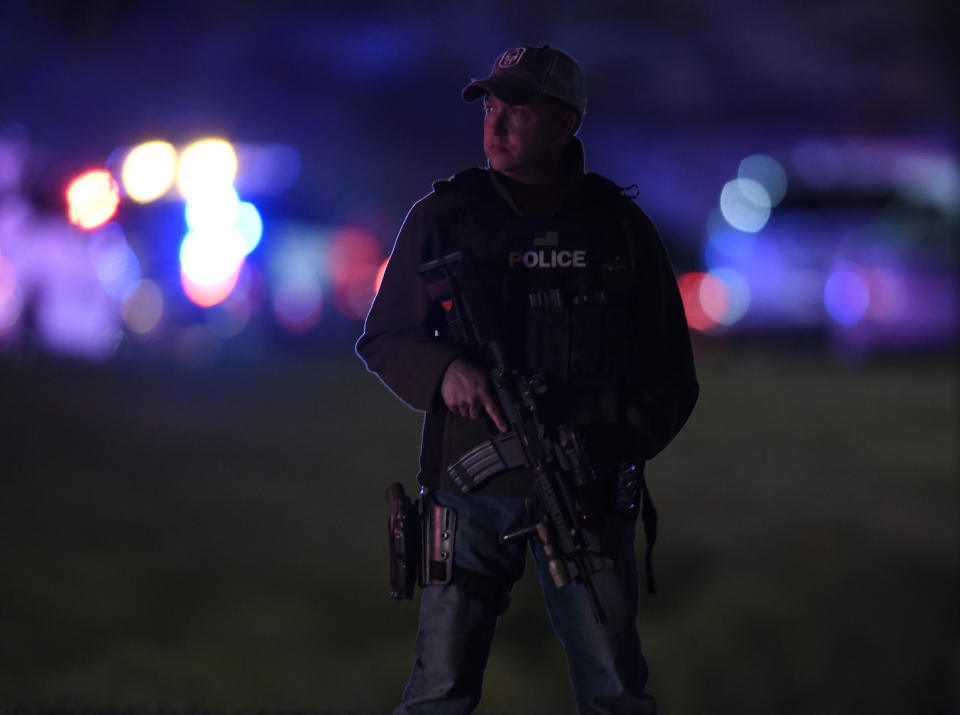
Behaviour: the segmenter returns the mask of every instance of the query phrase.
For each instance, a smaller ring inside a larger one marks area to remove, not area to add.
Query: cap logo
[[[507,68],[512,67],[518,64],[525,52],[526,48],[524,46],[506,51],[500,58],[497,63],[498,68]]]

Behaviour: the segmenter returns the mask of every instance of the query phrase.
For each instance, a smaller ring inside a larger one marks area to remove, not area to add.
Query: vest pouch
[[[526,331],[526,350],[527,368],[536,371],[542,371],[548,379],[564,384],[568,383],[570,376],[570,308],[566,306],[532,306],[527,309]]]

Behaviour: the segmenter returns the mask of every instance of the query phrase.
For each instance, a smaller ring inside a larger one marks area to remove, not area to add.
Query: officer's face
[[[522,105],[511,105],[488,93],[484,99],[484,150],[492,169],[521,180],[531,172],[554,165],[565,147],[576,121],[575,113],[564,109],[554,102],[542,100]]]

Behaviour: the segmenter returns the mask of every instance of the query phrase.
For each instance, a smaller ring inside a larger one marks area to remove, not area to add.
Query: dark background
[[[956,159],[956,67],[947,6],[898,0],[886,3],[720,3],[462,4],[5,3],[0,10],[0,128],[25,138],[31,149],[22,191],[39,216],[63,215],[63,186],[79,169],[102,164],[117,147],[160,136],[178,144],[209,134],[296,146],[302,169],[295,185],[263,206],[264,219],[330,226],[360,221],[387,251],[406,210],[438,179],[481,161],[479,111],[457,97],[467,80],[485,74],[500,51],[520,43],[551,43],[578,57],[587,76],[589,104],[583,131],[589,168],[641,189],[637,200],[660,227],[679,271],[700,269],[704,225],[722,186],[748,153],[787,155],[806,140],[921,146]],[[131,343],[106,361],[86,361],[8,339],[0,356],[0,706],[255,708],[388,712],[397,699],[411,664],[416,609],[387,599],[384,489],[392,480],[414,485],[420,417],[395,400],[351,354],[360,324],[329,313],[306,335],[288,336],[264,316],[204,360],[180,362],[161,343]],[[660,594],[642,600],[639,627],[651,668],[650,686],[665,713],[958,713],[958,492],[956,339],[948,335],[919,346],[850,351],[833,328],[770,324],[761,330],[695,333],[702,398],[686,429],[647,470],[662,520],[656,560]],[[484,712],[572,712],[563,655],[550,630],[535,580],[523,580],[499,630],[485,684]],[[948,222],[937,260],[948,276],[955,268],[956,224]],[[178,314],[183,325],[203,322],[199,311]],[[154,236],[159,250],[179,237]]]

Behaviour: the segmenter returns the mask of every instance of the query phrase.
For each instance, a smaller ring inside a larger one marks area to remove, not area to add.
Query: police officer
[[[690,414],[698,393],[687,327],[672,270],[661,241],[649,219],[615,183],[584,170],[583,146],[577,136],[586,105],[581,67],[570,56],[552,47],[520,46],[502,53],[488,77],[470,82],[461,93],[465,101],[483,100],[483,144],[489,168],[467,170],[434,184],[434,190],[410,208],[356,349],[367,365],[403,402],[425,413],[418,479],[429,503],[456,514],[452,576],[423,588],[413,670],[396,713],[469,713],[478,705],[486,662],[498,616],[506,607],[511,586],[523,573],[527,547],[532,553],[551,620],[567,654],[574,695],[580,713],[655,713],[654,699],[646,692],[647,670],[635,624],[638,605],[635,524],[644,464],[673,438]],[[583,590],[575,585],[558,588],[551,579],[542,543],[536,538],[504,544],[499,536],[538,519],[542,512],[530,469],[506,469],[464,494],[449,471],[466,452],[509,426],[489,384],[490,365],[449,331],[443,307],[430,300],[417,267],[456,250],[474,257],[507,347],[526,368],[546,375],[557,417],[579,429],[597,476],[604,516],[590,536],[592,548],[606,557],[592,577],[608,621],[598,624]]]

